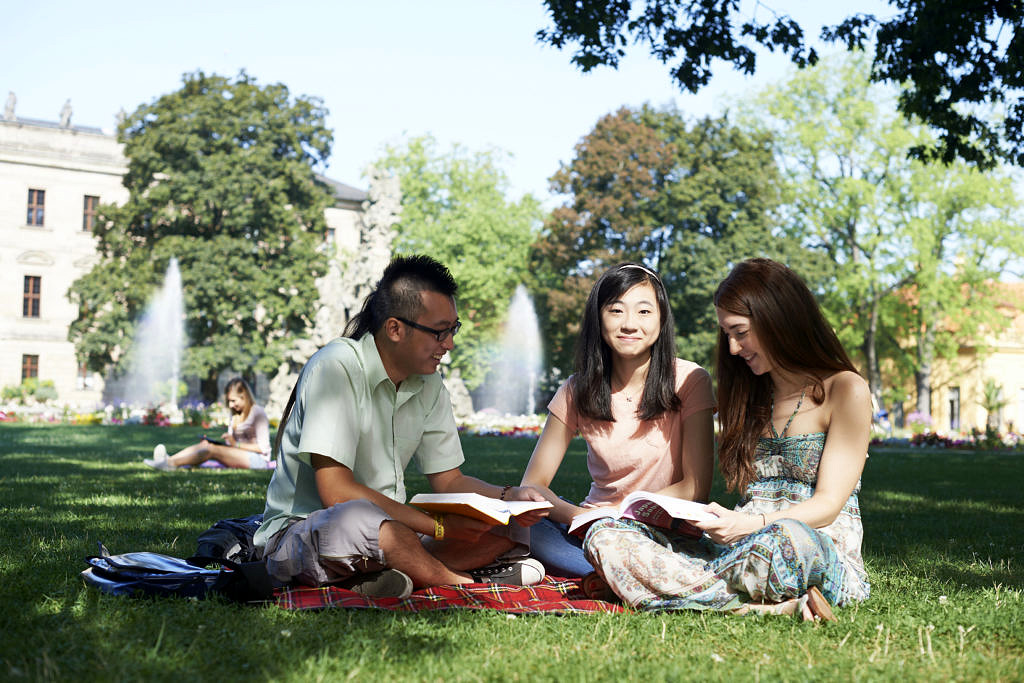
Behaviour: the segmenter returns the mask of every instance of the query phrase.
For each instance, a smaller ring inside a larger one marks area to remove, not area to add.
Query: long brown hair
[[[857,371],[804,281],[788,267],[769,259],[757,258],[740,262],[719,285],[714,296],[714,306],[731,314],[747,317],[761,348],[777,369],[804,379],[812,388],[809,398],[820,405],[824,400],[823,379],[839,371]],[[743,359],[730,353],[728,336],[720,328],[716,352],[716,370],[720,432],[719,463],[729,489],[743,491],[754,478],[754,456],[759,437],[764,433],[771,418],[772,382],[768,373],[759,376],[750,371]]]
[[[224,394],[226,405],[228,397],[232,391],[237,391],[242,393],[245,398],[245,408],[239,416],[237,424],[241,424],[248,416],[251,409],[255,402],[252,391],[246,381],[241,378],[233,378],[225,385]]]

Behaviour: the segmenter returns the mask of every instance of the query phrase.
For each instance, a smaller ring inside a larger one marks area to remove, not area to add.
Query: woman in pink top
[[[196,466],[208,460],[214,460],[227,467],[237,468],[264,469],[271,466],[270,456],[269,421],[264,409],[255,404],[249,385],[240,377],[229,381],[225,388],[225,399],[232,416],[226,432],[220,437],[221,441],[208,440],[205,436],[198,442],[168,457],[165,445],[159,444],[155,447],[152,459],[145,459],[143,463],[158,470],[170,471],[182,466]]]
[[[675,328],[665,289],[657,273],[637,263],[622,263],[606,271],[590,291],[577,343],[574,375],[563,384],[549,404],[549,417],[521,482],[533,487],[553,503],[549,518],[531,528],[531,554],[543,563],[550,574],[570,577],[587,575],[594,570],[581,550],[582,539],[566,532],[572,517],[589,507],[618,505],[627,494],[641,490],[705,502],[710,492],[714,466],[712,417],[714,405],[710,376],[698,365],[675,357]],[[588,445],[588,470],[594,482],[586,499],[578,506],[559,497],[549,489],[571,440],[578,432]]]

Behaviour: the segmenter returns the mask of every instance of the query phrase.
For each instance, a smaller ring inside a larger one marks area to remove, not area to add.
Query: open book
[[[429,493],[415,495],[409,500],[409,504],[430,512],[453,513],[477,519],[492,524],[508,525],[511,517],[530,511],[552,507],[549,501],[508,501],[488,497],[474,493]]]
[[[636,520],[650,525],[697,537],[701,535],[701,531],[689,522],[715,519],[716,515],[706,510],[704,504],[660,494],[643,491],[637,491],[627,496],[618,507],[612,506],[595,507],[573,517],[569,528],[569,532],[582,537],[593,522],[602,518],[624,518]]]

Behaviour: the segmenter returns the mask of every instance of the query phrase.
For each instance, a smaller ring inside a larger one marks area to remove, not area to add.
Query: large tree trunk
[[[257,374],[251,367],[241,373],[241,377],[249,386],[251,391],[255,394],[257,390]]]
[[[869,323],[866,331],[862,348],[865,359],[867,376],[870,391],[875,400],[879,410],[885,409],[882,392],[882,382],[877,351],[878,301],[876,297],[872,303],[869,313]]]
[[[930,382],[935,350],[935,335],[934,326],[929,319],[925,318],[925,323],[918,340],[917,357],[918,361],[915,373],[915,380],[917,395],[916,410],[926,415],[931,415],[931,395]]]
[[[216,403],[219,399],[218,384],[218,373],[210,373],[212,374],[200,380],[200,390],[204,401],[208,404]]]

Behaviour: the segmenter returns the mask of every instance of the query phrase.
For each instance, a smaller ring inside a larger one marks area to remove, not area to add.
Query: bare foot
[[[601,600],[611,602],[617,601],[618,597],[599,574],[595,572],[591,572],[581,579],[581,588],[586,597],[593,600]]]
[[[765,603],[753,602],[745,604],[732,613],[742,615],[754,614],[788,616],[793,616],[802,611],[805,606],[806,601],[802,598],[793,598],[777,603]]]

